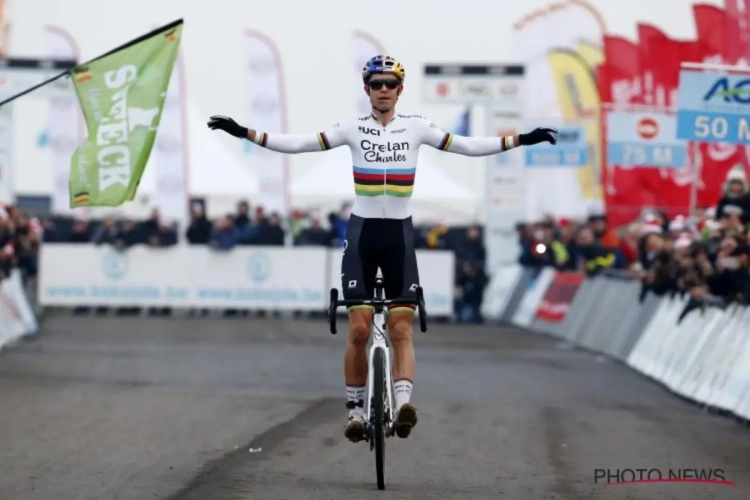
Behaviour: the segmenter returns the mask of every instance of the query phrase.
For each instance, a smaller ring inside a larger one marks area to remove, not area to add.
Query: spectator
[[[471,226],[466,231],[466,238],[461,244],[456,246],[455,252],[457,260],[462,266],[463,262],[468,262],[477,267],[483,268],[486,256],[486,252],[484,244],[481,238],[480,230],[475,226]]]
[[[150,218],[143,222],[142,227],[142,236],[144,241],[148,242],[153,241],[152,238],[159,235],[160,229],[160,213],[158,209],[153,209]]]
[[[581,261],[578,268],[584,270],[590,276],[596,275],[604,269],[625,268],[624,263],[618,258],[616,249],[606,248],[595,238],[596,234],[592,228],[586,227],[581,230],[577,240]]]
[[[596,215],[589,218],[589,225],[593,232],[594,236],[599,242],[603,248],[610,250],[618,248],[620,243],[617,234],[609,226],[605,215]]]
[[[569,257],[565,265],[560,268],[563,270],[574,271],[580,258],[579,252],[575,242],[576,236],[578,229],[577,225],[565,217],[558,222],[559,233],[558,237],[559,241],[564,247]]]
[[[213,229],[210,239],[210,244],[214,249],[227,250],[234,248],[239,242],[239,232],[234,224],[234,218],[230,215],[228,215],[220,220],[214,222]]]
[[[264,228],[260,234],[259,245],[275,246],[284,246],[285,242],[285,232],[281,225],[281,219],[279,213],[273,212],[268,220],[268,224]]]
[[[152,247],[169,247],[177,244],[177,239],[176,232],[172,223],[162,219],[159,224],[157,232],[150,235],[148,239],[147,244]]]
[[[240,241],[242,244],[253,245],[259,245],[264,240],[268,223],[267,219],[266,219],[263,207],[256,207],[255,215],[251,223],[247,224],[243,230],[239,232],[240,236]]]
[[[113,245],[120,235],[120,232],[114,217],[106,217],[104,220],[95,231],[93,237],[93,242],[98,245],[106,244]]]
[[[483,269],[477,266],[472,261],[464,261],[456,288],[454,304],[457,321],[461,323],[477,323],[481,322],[480,308],[484,297],[484,290],[488,283],[488,279]]]
[[[427,232],[426,240],[426,247],[429,249],[448,249],[447,237],[448,229],[448,225],[442,222]]]
[[[186,233],[186,237],[190,245],[208,244],[211,236],[212,227],[211,222],[207,219],[204,211],[201,206],[196,204],[192,207],[190,223]]]
[[[750,222],[750,198],[748,195],[748,186],[746,176],[743,167],[738,165],[732,168],[728,174],[725,182],[722,196],[718,202],[716,213],[717,220],[721,220],[729,214],[733,214],[739,218],[744,223]]]
[[[234,219],[234,223],[239,232],[243,232],[248,227],[251,222],[249,215],[250,205],[245,201],[241,201],[237,207],[237,214]]]
[[[77,220],[73,223],[72,232],[69,241],[71,243],[77,243],[82,244],[91,242],[91,233],[88,222],[84,220]]]
[[[322,226],[320,218],[318,214],[311,214],[309,221],[309,226],[301,231],[295,243],[298,246],[329,246],[332,241],[332,233],[324,228]]]
[[[131,219],[127,219],[123,221],[121,230],[119,231],[114,243],[118,249],[123,250],[132,247],[133,245],[145,243],[141,228],[137,226],[135,222]]]

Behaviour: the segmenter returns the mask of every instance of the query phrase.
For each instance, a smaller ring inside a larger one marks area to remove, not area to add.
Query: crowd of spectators
[[[591,276],[604,272],[618,272],[622,275],[643,282],[642,292],[660,295],[680,293],[690,295],[690,308],[709,305],[723,307],[731,303],[750,304],[750,191],[744,169],[737,166],[728,173],[722,195],[715,206],[698,208],[692,216],[678,216],[670,220],[664,213],[657,211],[645,211],[641,219],[618,231],[609,227],[605,216],[594,216],[580,223],[567,220],[555,220],[551,217],[534,224],[521,224],[517,228],[521,250],[519,261],[522,265],[535,267],[552,266],[560,270],[579,271]]]
[[[35,286],[38,270],[38,254],[42,230],[40,222],[34,218],[30,218],[19,209],[9,205],[0,205],[0,281],[9,278],[14,270],[18,270],[24,285],[31,289]]]
[[[278,213],[267,213],[261,205],[253,207],[245,201],[239,203],[235,212],[213,220],[209,219],[201,203],[193,204],[187,228],[180,228],[174,223],[161,217],[156,209],[146,221],[110,217],[100,221],[62,218],[48,219],[44,222],[44,242],[49,243],[59,242],[104,245],[110,245],[123,251],[135,245],[166,247],[178,244],[181,239],[189,245],[207,245],[219,251],[230,251],[238,247],[258,245],[269,246],[309,246],[342,247],[346,238],[346,227],[351,208],[349,204],[344,204],[338,212],[332,212],[326,217],[315,211],[306,213],[296,210],[284,218]],[[449,227],[445,223],[433,226],[416,228],[415,245],[417,249],[452,250],[456,256],[454,307],[456,322],[481,322],[480,307],[488,280],[484,269],[485,251],[481,227]],[[239,311],[229,310],[224,315],[267,314],[263,311]],[[119,314],[140,314],[139,308],[118,309]],[[151,310],[152,314],[172,314],[169,309]],[[89,308],[78,308],[79,313],[89,312]],[[193,312],[204,316],[208,310]],[[108,308],[98,308],[99,312],[107,312]]]

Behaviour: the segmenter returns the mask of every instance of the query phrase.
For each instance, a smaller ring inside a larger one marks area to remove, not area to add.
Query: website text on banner
[[[750,74],[736,75],[684,70],[680,73],[680,81],[678,97],[678,114],[677,138],[699,142],[721,142],[750,145]]]
[[[676,119],[674,115],[664,112],[618,111],[614,110],[607,113],[607,162],[612,165],[616,165],[622,168],[644,167],[659,168],[681,168],[686,165],[687,157],[687,142],[676,138]]]
[[[455,254],[451,251],[434,250],[428,251],[416,250],[420,284],[424,290],[425,300],[425,307],[429,315],[440,316],[452,316],[454,311],[453,294],[455,279]],[[341,264],[343,252],[338,249],[330,251],[331,257],[329,282],[331,288],[337,288],[342,297],[341,282]]]
[[[52,244],[41,247],[39,299],[43,306],[88,306],[218,308],[253,308],[277,310],[321,311],[326,307],[330,288],[340,286],[340,265],[335,267],[334,251],[324,248],[298,248],[256,247],[225,252],[199,247],[176,247],[161,249],[135,247],[123,252],[106,247],[63,244]],[[452,314],[454,258],[451,252],[438,252],[451,255],[429,256],[435,251],[417,251],[427,307],[429,314]]]

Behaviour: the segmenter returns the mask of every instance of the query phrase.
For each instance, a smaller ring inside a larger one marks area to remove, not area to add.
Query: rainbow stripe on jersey
[[[398,197],[411,197],[413,190],[416,168],[394,168],[380,169],[366,168],[354,166],[353,172],[355,191],[356,195],[372,197],[386,195]]]

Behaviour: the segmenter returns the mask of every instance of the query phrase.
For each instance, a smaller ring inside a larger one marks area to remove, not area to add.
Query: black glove
[[[212,130],[220,129],[235,137],[244,139],[247,138],[248,128],[243,127],[230,118],[222,115],[213,115],[207,125]]]
[[[557,143],[557,137],[558,131],[555,129],[539,127],[528,133],[519,135],[520,144],[523,146],[535,145],[544,142],[548,142],[554,145]]]

